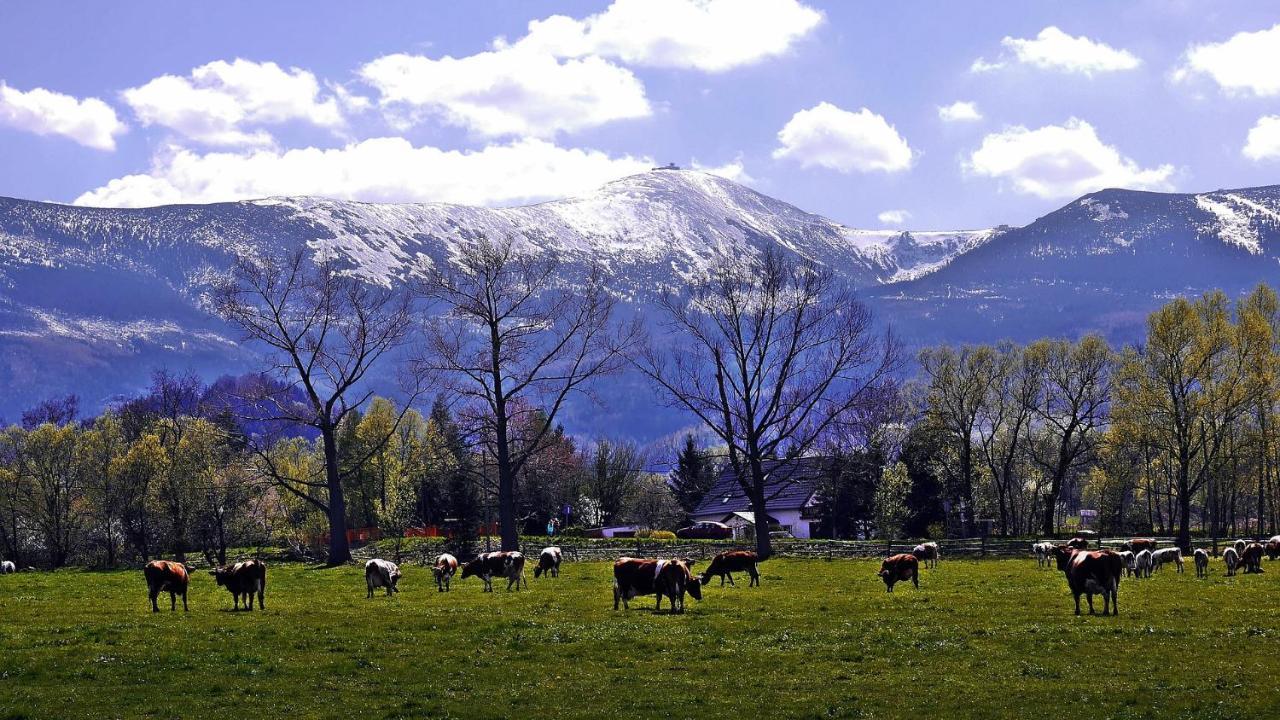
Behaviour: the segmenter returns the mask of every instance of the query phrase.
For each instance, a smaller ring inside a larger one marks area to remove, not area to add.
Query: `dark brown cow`
[[[892,592],[897,581],[911,580],[913,584],[918,590],[918,566],[919,562],[915,555],[908,553],[903,553],[891,556],[885,559],[878,574],[886,585],[887,592]]]
[[[492,579],[495,575],[506,577],[508,581],[507,591],[511,591],[513,584],[518,592],[521,588],[521,582],[527,588],[527,580],[524,576],[525,557],[519,551],[498,551],[500,552],[483,553],[463,566],[460,579],[465,579],[470,576],[480,577],[484,583],[484,592],[493,592]]]
[[[1262,573],[1262,560],[1265,550],[1263,544],[1256,542],[1252,542],[1247,544],[1240,558],[1240,564],[1245,568],[1243,572],[1247,574],[1254,573]]]
[[[1265,550],[1269,560],[1274,561],[1280,556],[1280,536],[1274,536],[1269,539],[1265,546]]]
[[[614,565],[614,609],[618,610],[620,600],[624,607],[629,608],[629,599],[644,595],[656,595],[655,612],[660,609],[662,599],[665,595],[669,599],[670,613],[684,613],[684,597],[686,592],[697,600],[701,600],[701,580],[689,570],[690,561],[683,559],[645,559],[624,557],[617,560]]]
[[[1153,554],[1157,548],[1157,543],[1154,539],[1148,538],[1134,538],[1122,544],[1120,549],[1133,552],[1135,555],[1143,550],[1150,550]]]
[[[1079,599],[1082,593],[1086,595],[1090,614],[1094,615],[1093,596],[1100,593],[1104,598],[1104,615],[1113,614],[1118,616],[1118,586],[1124,571],[1124,562],[1118,553],[1108,550],[1088,551],[1059,545],[1053,550],[1058,569],[1064,572],[1075,601],[1075,615],[1081,615]]]
[[[162,592],[169,592],[171,599],[171,611],[176,610],[176,596],[180,595],[183,599],[184,611],[188,611],[187,594],[189,582],[189,574],[187,569],[183,564],[170,561],[156,560],[148,563],[144,568],[144,575],[147,581],[150,601],[154,612],[158,612],[157,597]]]
[[[242,595],[245,599],[245,609],[252,612],[254,595],[257,595],[259,611],[264,609],[263,599],[265,591],[266,565],[260,559],[251,559],[228,566],[214,569],[209,572],[214,577],[218,586],[225,586],[233,595],[233,611],[239,609],[239,602]]]
[[[1067,548],[1078,549],[1088,549],[1089,545],[1088,539],[1080,537],[1074,537],[1066,543]]]
[[[702,585],[708,584],[713,576],[719,576],[721,587],[725,584],[726,576],[730,585],[735,585],[731,572],[747,572],[751,579],[748,586],[758,586],[760,582],[757,567],[759,560],[758,553],[751,551],[733,550],[717,554],[711,561],[708,567],[703,573],[700,580]]]

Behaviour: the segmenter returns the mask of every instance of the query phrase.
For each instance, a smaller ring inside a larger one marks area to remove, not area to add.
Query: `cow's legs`
[[[1086,596],[1089,609],[1089,614],[1094,616],[1095,612],[1093,601],[1093,593],[1087,593]]]
[[[918,581],[918,570],[914,570],[911,579],[915,588],[918,589],[919,586]]]
[[[733,578],[732,573],[725,573],[725,576],[722,577],[722,586],[724,581],[724,577],[727,577],[730,586],[737,586]]]
[[[760,582],[760,576],[758,570],[755,565],[750,565],[748,569],[751,579],[749,586],[759,586]]]
[[[149,588],[149,597],[151,604],[153,608],[153,612],[159,612],[157,602],[157,598],[160,592],[158,588]]]
[[[176,593],[173,591],[169,591],[171,598],[171,612],[176,610]],[[184,601],[184,608],[185,606],[185,599]]]
[[[1074,593],[1075,609],[1075,615],[1081,615],[1080,602],[1080,593]]]

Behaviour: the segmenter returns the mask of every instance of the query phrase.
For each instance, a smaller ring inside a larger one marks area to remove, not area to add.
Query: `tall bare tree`
[[[497,241],[482,237],[465,244],[454,262],[434,267],[420,286],[421,293],[434,307],[433,317],[427,322],[420,368],[451,390],[458,403],[458,419],[495,473],[502,548],[516,550],[519,544],[516,507],[517,480],[522,469],[547,446],[562,410],[573,396],[591,396],[593,381],[622,369],[638,335],[636,327],[615,321],[615,301],[593,272],[579,287],[560,287],[559,261],[530,247],[517,249],[511,240]]]
[[[968,533],[976,507],[974,501],[974,484],[978,455],[974,445],[980,441],[978,430],[983,409],[995,387],[999,376],[999,358],[993,347],[984,346],[941,346],[922,350],[918,357],[921,368],[928,380],[926,415],[944,434],[956,450],[957,466],[950,471],[953,499],[961,501],[967,514],[962,532]]]
[[[278,387],[265,382],[256,386],[262,391],[250,398],[256,418],[281,429],[300,426],[312,428],[320,434],[324,451],[323,476],[307,479],[290,478],[272,470],[268,442],[260,438],[252,446],[266,473],[277,485],[326,513],[329,527],[328,561],[334,565],[351,559],[346,532],[346,509],[336,432],[345,417],[374,396],[369,383],[370,370],[406,343],[412,321],[410,294],[377,287],[345,273],[328,261],[313,262],[303,250],[283,258],[245,259],[237,263],[234,279],[219,288],[215,298],[220,315],[241,328],[249,339],[267,346],[269,371],[284,382]],[[421,385],[411,380],[407,410]],[[323,497],[307,489],[323,489]]]
[[[771,492],[771,460],[791,460],[808,452],[818,440],[878,397],[877,391],[898,364],[898,354],[891,334],[878,335],[870,312],[828,269],[769,250],[757,259],[723,262],[704,279],[692,281],[684,293],[662,295],[666,335],[650,343],[637,364],[674,406],[684,407],[726,444],[730,463],[755,513],[757,550],[763,558],[771,554],[767,506]]]

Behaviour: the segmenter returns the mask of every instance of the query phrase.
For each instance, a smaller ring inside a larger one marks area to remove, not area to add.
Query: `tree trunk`
[[[762,465],[759,460],[753,459],[751,463],[752,484],[751,501],[755,519],[756,549],[759,559],[763,561],[772,555],[769,521],[766,506],[767,501],[765,496],[766,482]]]
[[[346,504],[338,464],[338,455],[335,428],[328,426],[321,428],[324,448],[328,497],[329,546],[328,555],[328,565],[333,566],[349,562],[352,558],[346,532]]]

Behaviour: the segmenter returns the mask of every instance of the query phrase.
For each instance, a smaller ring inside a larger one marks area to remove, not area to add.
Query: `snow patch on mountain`
[[[1214,235],[1224,242],[1241,248],[1254,255],[1262,255],[1264,250],[1261,232],[1264,228],[1277,229],[1280,225],[1280,203],[1268,204],[1238,193],[1223,192],[1195,195],[1196,206],[1212,216],[1212,221],[1200,223],[1197,229],[1203,234]]]

